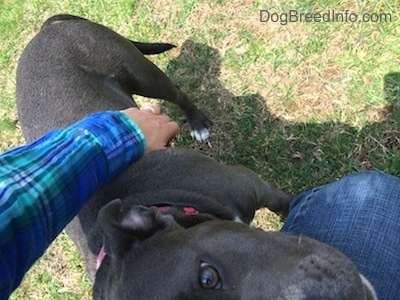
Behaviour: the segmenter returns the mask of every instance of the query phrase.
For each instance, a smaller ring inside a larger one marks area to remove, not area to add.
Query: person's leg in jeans
[[[380,172],[368,171],[347,176],[333,183],[316,188],[297,196],[292,203],[289,215],[282,229],[285,232],[307,236],[331,245],[345,254],[355,263],[359,270],[373,285],[379,299],[400,299],[400,179]]]

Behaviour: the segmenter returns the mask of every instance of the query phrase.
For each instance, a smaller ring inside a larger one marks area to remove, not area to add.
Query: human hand
[[[179,131],[179,125],[175,122],[171,121],[167,115],[160,114],[160,106],[152,106],[140,110],[137,108],[129,108],[122,111],[138,125],[142,131],[145,137],[146,142],[146,146],[145,153],[155,150],[165,148],[170,141]]]

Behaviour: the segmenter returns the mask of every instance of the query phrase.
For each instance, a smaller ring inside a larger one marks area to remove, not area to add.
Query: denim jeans
[[[379,299],[400,299],[400,178],[374,171],[366,171],[344,177],[333,183],[315,188],[298,196],[293,200],[288,217],[282,229],[285,232],[304,235],[326,243],[346,254],[355,264],[359,270],[373,285]]]

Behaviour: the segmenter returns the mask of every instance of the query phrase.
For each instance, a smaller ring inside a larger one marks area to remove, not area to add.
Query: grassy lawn
[[[0,0],[0,151],[22,144],[15,104],[15,68],[22,49],[38,30],[45,19],[57,13],[76,14],[104,24],[132,39],[140,41],[163,41],[177,44],[177,48],[165,54],[150,58],[173,79],[214,122],[212,136],[208,143],[198,144],[190,139],[182,113],[170,104],[162,103],[163,109],[182,124],[183,129],[174,142],[175,146],[193,148],[228,164],[243,164],[286,191],[296,193],[334,180],[352,172],[368,169],[376,169],[400,176],[400,42],[399,1],[348,1],[344,0],[324,1],[256,1],[240,0],[196,1],[170,0],[148,1],[114,1],[108,0],[92,1]],[[26,277],[22,285],[14,294],[12,299],[91,299],[91,285],[85,276],[83,264],[73,245],[66,236],[61,235]],[[264,211],[257,216],[256,225],[276,230],[281,224],[276,217]],[[307,13],[331,13],[331,22],[306,21]],[[302,12],[302,22],[285,22],[285,14],[290,12],[298,18]],[[362,16],[370,16],[375,22],[362,22]],[[356,13],[359,19],[352,22]]]

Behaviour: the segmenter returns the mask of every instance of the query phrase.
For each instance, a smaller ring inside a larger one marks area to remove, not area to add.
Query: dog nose
[[[325,278],[329,278],[333,279],[340,276],[340,271],[338,273],[338,267],[336,261],[330,255],[326,255],[324,252],[320,254],[312,254],[306,257],[299,262],[298,268],[303,271],[305,276],[308,278],[315,280],[319,282]]]
[[[297,272],[291,285],[289,285],[287,291],[295,292],[298,296],[303,295],[297,299],[306,300],[329,300],[340,299],[344,300],[365,299],[363,285],[357,272],[351,268],[348,261],[342,257],[338,256],[333,252],[321,252],[317,251],[299,260],[297,267]]]

